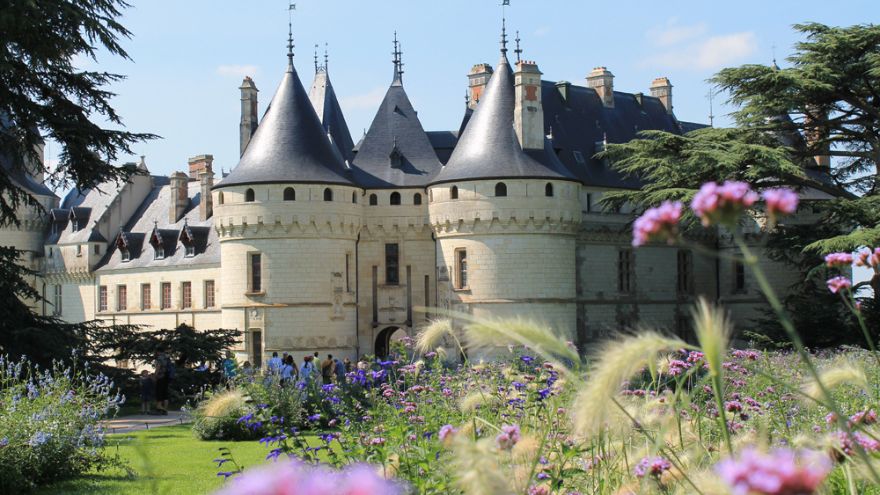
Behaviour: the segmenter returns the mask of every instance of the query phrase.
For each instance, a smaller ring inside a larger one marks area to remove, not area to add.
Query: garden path
[[[124,416],[100,422],[107,433],[126,433],[135,431],[146,430],[159,427],[177,425],[186,423],[190,421],[189,415],[179,411],[169,411],[168,416],[144,415],[146,414]]]

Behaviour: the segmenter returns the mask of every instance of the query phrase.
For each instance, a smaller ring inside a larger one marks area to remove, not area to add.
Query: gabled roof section
[[[333,143],[338,149],[344,160],[351,161],[354,156],[354,145],[351,135],[328,74],[327,68],[317,68],[314,81],[309,92],[309,98],[326,133],[330,135]]]
[[[389,88],[367,133],[360,143],[353,164],[353,176],[357,184],[367,188],[422,187],[428,184],[442,166],[427,134],[424,130],[403,86],[398,63],[396,63],[393,82]]]
[[[439,183],[463,180],[517,178],[532,178],[572,180],[573,176],[555,160],[540,160],[546,154],[541,152],[527,154],[522,150],[514,129],[515,90],[512,71],[504,50],[501,59],[484,92],[480,102],[467,124],[448,162],[431,183]]]
[[[352,185],[344,162],[329,140],[291,61],[277,90],[257,129],[238,164],[222,182],[214,186],[214,189],[237,185],[268,183],[312,183]]]

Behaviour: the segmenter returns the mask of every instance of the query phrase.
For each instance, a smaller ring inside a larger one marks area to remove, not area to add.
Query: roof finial
[[[316,75],[319,71],[318,58],[318,44],[314,44],[314,65]]]
[[[468,90],[465,90],[465,99],[466,107],[470,105],[470,101],[469,92]]]
[[[398,41],[397,37],[397,33],[395,30],[393,43],[394,47],[393,55],[394,73],[394,78],[393,82],[396,84],[402,84],[402,75],[404,71],[402,70],[403,64],[401,57],[402,53],[400,49],[401,44]]]
[[[506,6],[510,6],[510,0],[502,0],[501,6],[502,8],[502,23],[501,46],[501,50],[502,56],[506,57],[507,51],[506,19]]]
[[[324,68],[325,72],[327,72],[329,68],[328,42],[325,42],[324,59]]]
[[[523,51],[520,46],[520,42],[521,40],[519,35],[519,31],[517,29],[516,33],[516,37],[515,39],[516,45],[516,47],[514,51],[516,55],[517,64],[521,61],[521,55]]]
[[[293,50],[294,46],[292,32],[292,14],[296,7],[296,3],[289,3],[288,13],[289,19],[289,25],[288,50],[288,54],[289,68],[293,68],[293,58],[294,54]]]

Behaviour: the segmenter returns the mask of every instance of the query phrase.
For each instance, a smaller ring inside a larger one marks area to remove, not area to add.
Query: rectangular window
[[[346,292],[351,292],[350,279],[350,267],[351,253],[346,253],[345,258],[345,280]]]
[[[215,307],[215,282],[212,280],[206,280],[204,286],[204,308],[211,308]]]
[[[77,257],[81,257],[82,255],[82,246],[80,245],[76,245],[76,255]]]
[[[249,268],[250,274],[249,291],[253,293],[257,293],[262,291],[262,268],[261,253],[250,253],[250,264]]]
[[[634,260],[633,249],[621,249],[618,253],[618,291],[624,294],[628,294],[632,292],[633,288]]]
[[[466,249],[457,249],[455,252],[456,276],[455,285],[457,289],[464,289],[468,288],[468,278],[467,257],[467,253]]]
[[[685,250],[680,250],[677,254],[677,293],[685,295],[692,294],[692,284],[693,260],[691,251]]]
[[[385,244],[386,279],[386,285],[399,285],[399,244]]]
[[[100,253],[100,245],[96,244],[93,247],[93,251],[95,255],[99,255]]]
[[[163,282],[161,285],[161,309],[167,309],[171,308],[171,283],[167,282]]]
[[[117,285],[117,298],[116,311],[125,311],[127,308],[127,285]]]
[[[165,252],[163,247],[156,247],[154,251],[154,259],[159,260],[161,260],[165,258]]]
[[[194,257],[195,255],[195,246],[192,244],[190,244],[185,246],[185,257]]]
[[[151,284],[141,284],[141,310],[151,310]]]
[[[591,214],[592,210],[592,206],[593,202],[592,199],[592,195],[593,194],[589,193],[586,196],[586,212]]]
[[[62,313],[62,285],[54,285],[54,294],[53,305],[54,303],[53,314],[59,317]]]
[[[745,268],[742,262],[738,261],[734,261],[734,284],[733,289],[734,293],[746,293]]]
[[[108,291],[107,286],[99,286],[99,302],[98,311],[108,311]]]
[[[192,287],[191,282],[182,282],[181,290],[182,296],[182,308],[187,309],[192,307]]]

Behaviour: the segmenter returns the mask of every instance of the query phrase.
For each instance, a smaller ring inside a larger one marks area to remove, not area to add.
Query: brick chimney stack
[[[189,158],[188,162],[190,179],[197,180],[199,179],[203,171],[212,171],[213,155],[208,154],[204,154]]]
[[[201,221],[204,221],[210,218],[213,214],[213,204],[212,189],[214,181],[214,174],[210,167],[201,171],[199,176],[200,184],[200,192],[199,215]]]
[[[493,69],[491,65],[487,63],[482,63],[473,66],[468,75],[469,91],[469,97],[468,106],[471,110],[475,109],[490,78],[493,73]]]
[[[602,102],[606,108],[614,108],[613,74],[605,67],[595,67],[586,78],[587,87],[592,88],[596,91]]]
[[[653,80],[650,89],[651,96],[658,98],[666,109],[667,113],[671,115],[673,114],[672,94],[672,85],[667,77],[660,77]]]
[[[247,75],[244,79],[240,87],[241,95],[241,111],[240,134],[240,155],[243,155],[246,148],[258,125],[258,90],[251,78]]]
[[[188,176],[182,172],[175,172],[170,177],[170,182],[171,196],[169,208],[169,223],[174,223],[178,222],[185,212],[189,202],[188,193]]]
[[[514,72],[515,98],[514,127],[521,145],[524,150],[544,149],[544,140],[545,136],[541,89],[541,73],[536,63],[532,61],[518,61]]]

